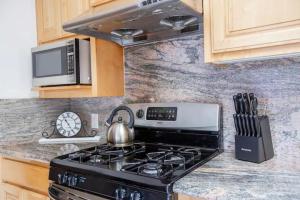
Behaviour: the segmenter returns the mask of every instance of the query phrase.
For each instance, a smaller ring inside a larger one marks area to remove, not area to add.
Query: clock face
[[[58,117],[56,123],[56,127],[59,133],[63,136],[67,137],[71,137],[76,135],[80,132],[82,125],[81,119],[80,118],[76,113],[70,112],[64,112]]]

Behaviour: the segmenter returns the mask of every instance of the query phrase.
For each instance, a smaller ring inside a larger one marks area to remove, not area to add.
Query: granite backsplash
[[[77,111],[89,119],[91,113],[100,113],[101,131],[106,131],[103,127],[105,121],[110,113],[111,109],[120,104],[147,102],[195,102],[218,103],[223,105],[224,117],[224,140],[225,151],[234,151],[234,137],[235,131],[232,116],[234,112],[234,108],[232,100],[232,96],[239,92],[254,92],[259,98],[259,114],[269,114],[276,156],[283,159],[291,154],[295,155],[300,149],[300,57],[296,57],[244,62],[222,65],[204,64],[203,39],[198,36],[192,37],[153,44],[145,46],[133,47],[126,49],[125,53],[126,63],[126,92],[125,97],[76,99],[72,99],[70,102],[71,109]]]
[[[50,125],[51,120],[54,120],[59,114],[65,110],[68,110],[70,106],[69,99],[58,99],[54,100],[36,99],[22,99],[6,100],[0,99],[0,145],[6,145],[18,143],[25,143],[32,142],[38,140],[41,136],[42,131]]]
[[[90,113],[100,113],[100,132],[105,133],[104,123],[113,108],[121,104],[143,102],[195,102],[218,103],[223,105],[224,117],[224,133],[225,151],[234,151],[234,137],[235,133],[232,116],[234,109],[232,97],[237,92],[254,92],[259,98],[259,113],[269,115],[276,157],[284,158],[296,156],[300,149],[300,57],[295,57],[266,60],[241,62],[223,65],[204,64],[203,39],[197,36],[157,43],[144,46],[132,47],[125,50],[126,66],[126,95],[122,97],[111,97],[56,100],[0,100],[0,143],[6,138],[19,138],[23,141],[34,140],[40,137],[41,125],[46,123],[60,112],[67,109],[79,112],[84,119],[90,120]]]

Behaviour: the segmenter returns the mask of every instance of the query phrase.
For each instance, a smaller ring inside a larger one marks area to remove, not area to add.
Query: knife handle
[[[241,114],[245,114],[245,106],[243,98],[239,98],[238,101],[239,99],[240,112]]]
[[[240,131],[240,135],[243,136],[244,134],[244,132],[242,124],[241,114],[237,114],[238,126]]]
[[[240,109],[238,97],[237,95],[234,95],[233,98],[235,108],[236,114],[240,114]]]
[[[251,136],[253,137],[257,135],[255,126],[254,117],[253,115],[249,115],[250,124],[251,130]]]
[[[240,131],[238,123],[237,114],[235,114],[233,115],[235,127],[237,134],[238,135],[240,135]]]
[[[249,93],[249,99],[252,100],[253,100],[255,96],[254,93]]]
[[[254,123],[256,132],[256,137],[261,137],[261,133],[259,120],[257,115],[254,115],[254,121],[255,125]]]
[[[247,136],[249,136],[250,138],[251,134],[251,128],[249,120],[249,115],[246,114],[244,117],[245,117],[245,121],[247,132]]]
[[[246,124],[246,119],[244,114],[241,114],[241,118],[243,131],[244,132],[243,135],[246,136],[248,135],[248,132]]]
[[[249,97],[247,93],[244,93],[243,96],[244,105],[245,109],[245,114],[250,114],[250,104]]]
[[[257,115],[258,113],[257,109],[258,105],[258,101],[256,97],[254,97],[251,103],[252,109],[252,113],[253,115]]]

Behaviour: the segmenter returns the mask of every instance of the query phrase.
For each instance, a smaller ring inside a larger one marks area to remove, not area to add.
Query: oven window
[[[44,77],[56,75],[60,75],[63,73],[62,66],[62,56],[61,49],[57,49],[59,50],[55,50],[42,53],[39,53],[35,55],[35,61],[36,65],[35,74],[36,77]]]

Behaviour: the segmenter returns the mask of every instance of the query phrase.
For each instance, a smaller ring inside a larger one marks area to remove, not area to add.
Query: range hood
[[[63,24],[63,28],[65,31],[113,41],[123,46],[130,46],[148,43],[196,34],[203,34],[203,19],[199,4],[201,0],[114,0],[95,9],[92,13],[85,15]]]

